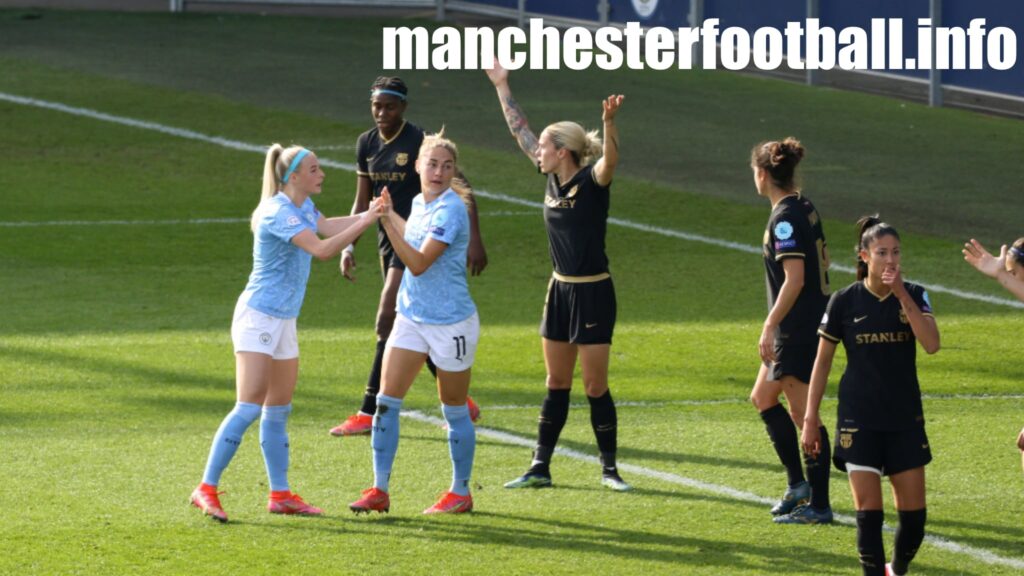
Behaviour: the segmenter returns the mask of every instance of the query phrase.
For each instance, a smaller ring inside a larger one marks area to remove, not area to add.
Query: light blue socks
[[[237,402],[234,408],[224,419],[214,437],[204,473],[203,482],[211,486],[217,486],[223,471],[228,465],[235,454],[247,429],[260,414],[261,405],[251,403]]]
[[[289,490],[288,478],[287,474],[289,466],[289,440],[286,428],[287,421],[292,408],[292,404],[280,406],[263,406],[260,430],[260,440],[271,491],[285,491]]]
[[[450,455],[453,467],[453,478],[450,491],[461,496],[468,496],[470,492],[469,487],[469,480],[471,475],[476,443],[475,428],[470,417],[468,405],[456,406],[450,406],[442,404],[442,411],[448,426],[448,438]]]
[[[403,400],[378,393],[376,412],[373,419],[371,443],[373,450],[374,487],[385,492],[388,491],[390,477],[399,439],[399,416]]]

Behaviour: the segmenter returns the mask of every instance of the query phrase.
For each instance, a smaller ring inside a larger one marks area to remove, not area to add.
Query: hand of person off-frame
[[[989,277],[996,278],[1001,270],[1005,269],[1005,261],[1007,256],[1008,248],[1005,244],[1001,247],[1000,254],[998,258],[989,253],[981,243],[972,238],[969,242],[965,243],[963,251],[964,259],[976,269]]]
[[[805,418],[804,425],[801,434],[801,442],[804,453],[816,457],[820,452],[820,421],[815,425],[811,423]]]

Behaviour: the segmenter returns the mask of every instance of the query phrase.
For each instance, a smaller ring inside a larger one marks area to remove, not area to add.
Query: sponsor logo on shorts
[[[260,333],[259,340],[260,342],[265,345],[272,343],[272,338],[271,334],[267,332]]]
[[[597,323],[585,323],[585,328],[589,329],[597,326],[599,324]]]

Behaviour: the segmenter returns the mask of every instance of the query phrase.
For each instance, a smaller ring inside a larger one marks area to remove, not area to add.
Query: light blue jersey
[[[286,194],[280,193],[262,201],[258,208],[258,224],[254,236],[253,269],[244,292],[250,293],[248,306],[260,312],[279,318],[294,318],[298,316],[302,305],[310,270],[311,255],[290,242],[294,236],[306,229],[316,232],[320,214],[308,197],[301,207],[296,207]]]
[[[397,309],[403,316],[417,322],[438,325],[454,324],[472,316],[477,310],[469,293],[466,275],[466,263],[470,232],[469,220],[466,205],[457,193],[450,188],[432,202],[426,204],[422,194],[416,196],[413,201],[411,212],[406,224],[404,238],[413,248],[420,249],[427,237],[446,243],[448,247],[434,263],[417,278],[408,269],[404,272],[399,290]]]

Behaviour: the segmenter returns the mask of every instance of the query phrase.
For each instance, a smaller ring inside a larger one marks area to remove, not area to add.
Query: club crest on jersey
[[[301,223],[300,219],[296,216],[291,216],[286,221],[287,225],[291,226],[295,226]]]
[[[405,166],[408,162],[409,157],[408,153],[398,153],[396,156],[396,165],[401,166]]]
[[[579,185],[577,184],[572,187],[569,191],[565,197],[568,198],[573,198],[578,192]]]
[[[787,240],[791,238],[794,230],[792,225],[786,221],[782,221],[777,223],[774,229],[775,236],[779,240]]]
[[[909,322],[908,318],[904,310],[901,308],[899,312],[899,318],[900,322],[904,324],[908,324]]]

